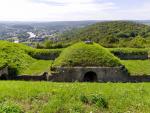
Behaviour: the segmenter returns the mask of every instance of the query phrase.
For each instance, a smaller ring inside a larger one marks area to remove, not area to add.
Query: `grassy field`
[[[120,83],[105,83],[107,84],[99,83],[62,83],[40,82],[23,82],[17,81],[19,82],[13,81],[1,81],[0,84],[0,113],[24,113],[22,112],[29,113],[149,113],[150,109],[150,84],[148,83],[141,83],[137,84],[127,83],[126,84]]]
[[[123,63],[132,75],[150,75],[150,60],[122,60],[121,62]]]
[[[24,74],[31,75],[40,75],[44,73],[45,72],[49,72],[50,74],[50,68],[52,61],[48,60],[37,60],[36,62],[31,64],[27,69],[21,72],[21,75],[26,75]]]

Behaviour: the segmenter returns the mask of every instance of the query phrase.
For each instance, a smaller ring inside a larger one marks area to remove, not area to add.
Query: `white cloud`
[[[0,0],[0,20],[9,20],[34,21],[49,21],[68,20],[100,20],[108,19],[106,20],[115,19],[149,19],[150,17],[148,14],[150,11],[150,3],[146,3],[140,4],[142,5],[137,8],[137,7],[123,9],[119,4],[117,7],[116,3],[112,2],[110,1],[112,0],[107,0],[107,2],[104,0],[55,0]]]
[[[115,9],[116,7],[113,3],[109,2],[100,3],[96,4],[95,0],[63,0],[58,2],[55,0],[0,0],[0,20],[21,20],[26,21],[31,20],[35,20],[39,21],[44,20],[50,21],[61,20],[78,20],[101,19],[102,15],[108,15],[104,13],[106,11],[111,9]]]
[[[146,20],[150,19],[150,14],[149,16],[150,10],[150,2],[143,2],[143,3],[137,6],[135,6],[131,8],[121,9],[121,7],[118,11],[117,9],[114,13],[112,13],[113,18],[123,19],[122,20],[124,19],[129,20],[129,19],[134,20]]]

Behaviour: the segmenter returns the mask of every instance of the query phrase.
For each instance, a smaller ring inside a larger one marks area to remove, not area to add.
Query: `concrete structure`
[[[51,75],[49,79],[50,81],[61,82],[72,82],[76,81],[85,82],[110,82],[108,81],[113,82],[127,82],[129,77],[128,71],[123,67],[58,67],[56,68],[55,69],[55,73],[52,73],[52,77]]]

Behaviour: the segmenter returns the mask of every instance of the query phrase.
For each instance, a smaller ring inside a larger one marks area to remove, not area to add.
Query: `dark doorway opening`
[[[84,77],[83,81],[86,82],[97,82],[98,80],[97,81],[97,76],[95,72],[89,71],[91,72],[87,72],[84,76]]]
[[[0,76],[0,80],[7,80],[7,76],[8,75],[4,74]]]

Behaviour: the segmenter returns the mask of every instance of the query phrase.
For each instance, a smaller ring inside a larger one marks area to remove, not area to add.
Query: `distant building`
[[[35,38],[37,36],[32,32],[26,32],[31,36],[28,38]]]
[[[19,43],[19,40],[15,40],[14,43]]]

